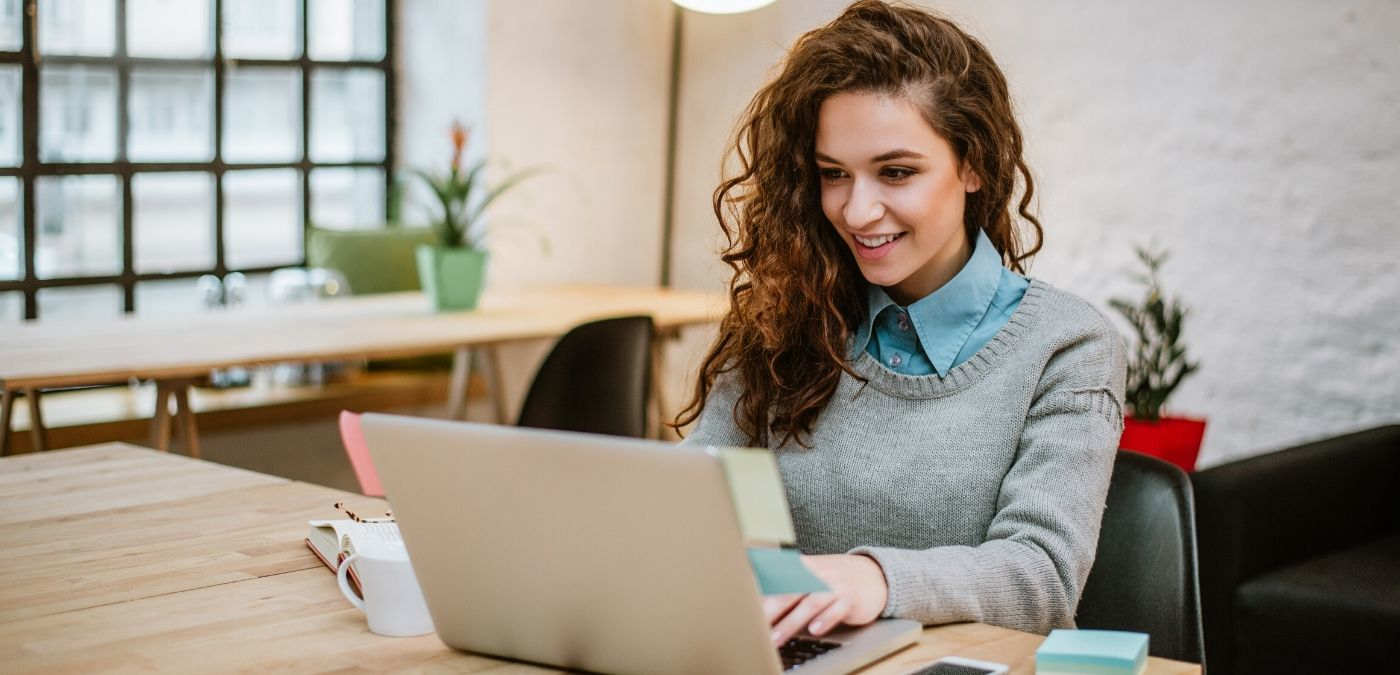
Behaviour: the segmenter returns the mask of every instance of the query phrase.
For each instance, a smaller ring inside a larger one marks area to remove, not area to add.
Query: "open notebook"
[[[306,545],[330,570],[335,571],[343,560],[357,551],[366,551],[385,544],[403,544],[397,524],[390,519],[370,519],[359,521],[348,519],[308,521],[310,528],[305,540]],[[348,577],[356,593],[360,593],[359,581],[352,562]]]

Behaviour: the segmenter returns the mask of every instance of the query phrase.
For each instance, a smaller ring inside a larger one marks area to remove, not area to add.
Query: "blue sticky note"
[[[1142,633],[1122,631],[1057,629],[1052,631],[1036,652],[1036,675],[1059,675],[1063,674],[1088,675],[1134,675],[1144,671],[1146,666],[1149,635]]]
[[[759,584],[760,592],[764,595],[819,592],[830,589],[801,562],[799,551],[792,549],[768,548],[751,548],[746,549],[750,563]]]

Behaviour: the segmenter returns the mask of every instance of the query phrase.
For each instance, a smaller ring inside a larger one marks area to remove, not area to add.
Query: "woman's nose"
[[[873,187],[863,181],[855,180],[853,184],[842,214],[847,226],[851,228],[858,229],[878,221],[883,217],[885,210],[878,193]]]

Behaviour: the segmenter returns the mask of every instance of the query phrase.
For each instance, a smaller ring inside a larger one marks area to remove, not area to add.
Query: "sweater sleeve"
[[[880,564],[890,589],[884,616],[915,619],[927,624],[975,621],[1044,634],[1056,627],[1072,627],[1079,595],[1093,563],[1109,481],[1123,424],[1124,350],[1115,331],[1104,321],[1099,329],[1070,339],[1046,364],[1028,412],[1012,466],[1003,479],[994,516],[983,543],[977,546],[943,546],[920,550],[862,546],[850,552],[869,555]]]
[[[694,427],[689,435],[681,441],[681,445],[744,447],[749,444],[747,435],[740,429],[735,419],[735,407],[740,393],[737,379],[734,372],[730,371],[719,375],[709,393]]]

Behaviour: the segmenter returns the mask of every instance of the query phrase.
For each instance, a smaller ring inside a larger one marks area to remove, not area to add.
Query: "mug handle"
[[[343,560],[337,570],[337,580],[339,588],[343,595],[358,609],[363,612],[366,611],[363,600],[356,596],[356,595],[350,587],[347,576],[351,562],[359,558],[360,554],[353,554]]]

